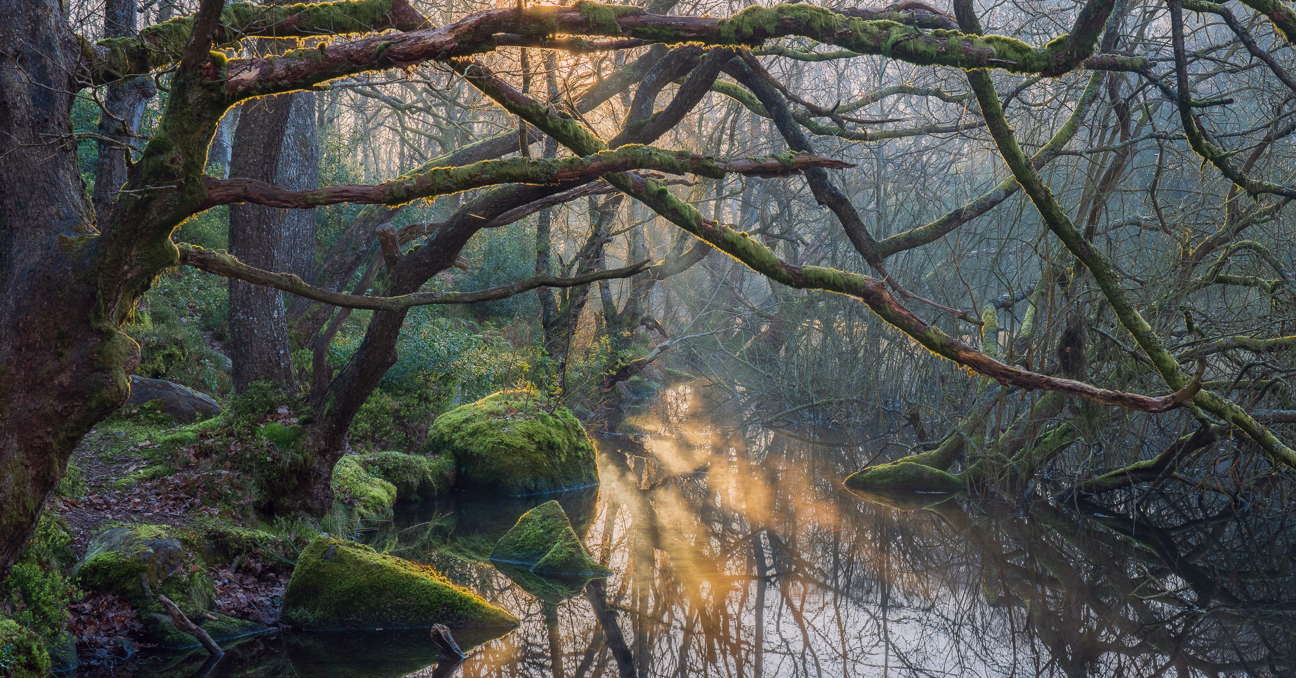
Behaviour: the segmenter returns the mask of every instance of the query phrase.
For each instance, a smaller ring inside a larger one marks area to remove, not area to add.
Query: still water
[[[616,427],[624,433],[600,439],[600,487],[557,497],[594,556],[616,573],[606,580],[511,579],[485,562],[494,543],[525,511],[553,497],[507,500],[463,495],[444,501],[400,508],[395,520],[365,537],[398,555],[434,565],[524,620],[520,627],[497,639],[458,629],[454,636],[470,655],[461,665],[440,664],[426,631],[329,634],[283,633],[252,638],[232,648],[219,663],[205,665],[202,654],[153,659],[136,676],[305,676],[370,678],[408,676],[544,676],[553,678],[723,676],[1099,676],[1292,675],[1296,670],[1296,531],[1285,516],[1255,516],[1243,510],[1206,515],[1189,507],[1167,508],[1156,526],[1038,499],[997,506],[919,496],[903,503],[853,495],[839,483],[855,463],[848,446],[817,444],[696,412],[688,397],[664,398]]]

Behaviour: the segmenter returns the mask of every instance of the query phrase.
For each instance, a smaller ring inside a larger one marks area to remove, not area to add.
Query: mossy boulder
[[[432,424],[424,451],[454,459],[458,488],[489,493],[515,496],[546,493],[598,484],[594,445],[576,418],[566,408],[552,406],[535,394],[524,391],[503,391],[443,414]]]
[[[369,472],[364,466],[359,457],[349,455],[341,458],[334,467],[332,483],[336,500],[352,508],[359,519],[381,519],[390,517],[392,508],[397,498],[397,488],[391,483]]]
[[[302,552],[285,593],[281,618],[296,626],[324,630],[358,629],[429,628],[437,623],[452,627],[516,626],[518,620],[507,612],[491,605],[475,593],[455,585],[430,567],[380,553],[369,547],[335,538],[323,537],[314,541]]]
[[[518,523],[520,517],[549,498],[559,501],[578,536],[587,532],[596,514],[599,487],[595,486],[558,494],[509,497],[476,493],[456,493],[414,506],[398,509],[395,515],[395,528],[400,531],[402,544],[417,544],[421,555],[434,552],[473,562],[491,565],[490,556],[497,542]]]
[[[397,501],[425,501],[447,493],[454,483],[455,462],[449,457],[443,456],[435,457],[391,451],[364,454],[361,462],[370,474],[391,483],[396,489]]]
[[[492,562],[514,565],[527,565],[530,572],[539,575],[591,576],[607,576],[612,573],[592,558],[574,529],[558,501],[549,501],[529,511],[520,518],[514,527],[498,541],[490,557]]]
[[[204,569],[204,564],[182,540],[182,535],[171,527],[160,525],[131,525],[104,530],[92,540],[86,555],[74,568],[73,573],[80,587],[120,595],[142,610],[153,610],[159,605],[153,598],[153,594],[162,594],[174,601],[188,617],[199,616],[210,608],[215,596],[215,590]]]
[[[147,639],[162,649],[172,650],[193,648],[202,645],[196,638],[178,629],[168,615],[157,613],[151,613],[144,616],[143,620]],[[200,626],[217,644],[264,632],[269,628],[258,623],[217,614],[215,619],[201,619]]]
[[[50,658],[40,638],[11,619],[0,617],[0,674],[9,678],[44,678],[50,670]]]

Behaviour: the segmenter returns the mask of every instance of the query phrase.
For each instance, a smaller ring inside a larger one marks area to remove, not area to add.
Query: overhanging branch
[[[418,293],[392,297],[369,297],[335,292],[307,284],[297,275],[271,272],[246,265],[224,250],[210,250],[184,243],[177,243],[181,264],[200,269],[219,276],[274,288],[330,305],[348,308],[393,311],[424,305],[468,304],[504,299],[540,287],[573,287],[607,279],[630,277],[644,270],[651,263],[646,260],[627,267],[594,272],[569,278],[541,275],[506,285],[473,292],[454,292],[442,294]]]
[[[854,166],[843,161],[806,154],[788,153],[757,158],[718,160],[683,151],[668,151],[650,146],[629,146],[577,158],[545,159],[516,158],[486,161],[462,167],[435,168],[375,185],[341,185],[301,191],[289,191],[258,180],[204,178],[209,196],[198,211],[225,204],[244,202],[286,209],[306,209],[341,203],[401,205],[415,200],[501,184],[532,184],[553,185],[594,180],[602,174],[644,169],[676,174],[691,173],[716,179],[730,173],[761,177],[782,176],[799,173],[808,168],[845,168]]]

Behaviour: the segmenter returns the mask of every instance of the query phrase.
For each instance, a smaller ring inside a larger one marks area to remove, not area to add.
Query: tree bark
[[[294,93],[254,100],[244,105],[237,128],[230,166],[230,176],[265,181],[289,190],[304,190],[317,187],[318,166],[313,93]],[[283,297],[279,290],[230,280],[230,312],[231,346],[234,358],[233,380],[236,391],[242,392],[253,382],[265,380],[288,389],[294,385],[291,355]],[[314,210],[284,210],[252,204],[236,204],[230,210],[230,252],[246,264],[267,270],[291,272],[307,280],[312,279],[315,232]]]
[[[107,85],[102,115],[97,132],[105,139],[98,142],[98,160],[93,199],[98,223],[105,224],[120,189],[126,180],[127,146],[133,146],[147,103],[158,91],[151,77],[137,76]],[[125,37],[135,34],[137,26],[135,0],[108,0],[104,8],[105,18],[104,23],[105,37]]]
[[[31,534],[44,503],[62,475],[75,444],[100,419],[124,403],[129,393],[127,374],[139,360],[138,345],[108,323],[96,322],[97,278],[91,266],[98,249],[91,237],[94,219],[79,172],[75,144],[64,142],[72,135],[71,106],[77,87],[71,76],[80,51],[56,0],[0,0],[0,129],[0,247],[0,383],[0,577],[6,576]]]

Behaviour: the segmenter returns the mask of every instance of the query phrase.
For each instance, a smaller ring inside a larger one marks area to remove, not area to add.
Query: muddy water
[[[695,414],[687,401],[666,400],[617,427],[631,433],[600,439],[600,487],[558,497],[595,557],[617,573],[606,580],[559,580],[503,574],[485,562],[494,542],[526,510],[552,497],[517,499],[459,496],[441,502],[402,507],[393,523],[369,534],[367,539],[405,557],[431,563],[523,619],[520,628],[494,640],[457,630],[460,646],[476,646],[461,665],[440,664],[424,632],[281,634],[256,638],[235,646],[220,663],[204,666],[200,655],[155,661],[136,675],[281,676],[549,676],[565,678],[648,676],[1079,676],[1292,675],[1296,640],[1296,564],[1291,527],[1284,518],[1250,515],[1244,511],[1201,515],[1189,506],[1163,512],[1157,525],[1130,522],[1081,506],[1060,507],[1040,499],[999,506],[928,497],[883,500],[853,495],[839,484],[852,465],[849,447],[816,444]]]

